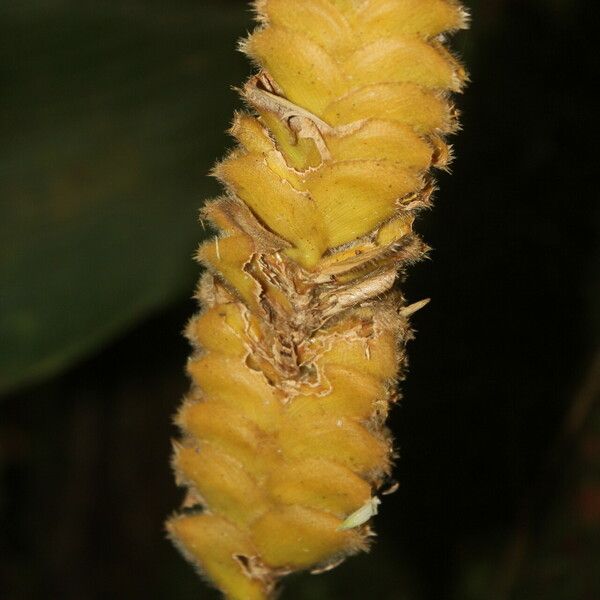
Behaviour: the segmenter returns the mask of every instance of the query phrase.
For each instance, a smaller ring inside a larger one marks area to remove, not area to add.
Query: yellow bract
[[[320,114],[327,105],[346,91],[347,85],[342,69],[325,49],[307,37],[288,29],[274,27],[260,30],[249,38],[245,47],[249,54],[262,63],[283,90],[287,98],[294,103],[316,114]]]
[[[353,91],[338,99],[327,106],[323,114],[324,120],[333,125],[343,125],[364,119],[373,118],[393,120],[412,125],[417,133],[436,131],[449,131],[452,123],[447,103],[442,97],[434,93],[429,92],[418,85],[413,83],[390,83],[386,82],[369,85]]]
[[[446,88],[458,91],[460,82],[456,75],[456,67],[436,48],[418,38],[386,38],[378,39],[354,53],[344,64],[344,70],[353,73],[352,80],[355,88],[384,81],[391,83],[411,82],[430,88]]]
[[[236,114],[230,131],[239,144],[213,171],[225,186],[226,195],[205,205],[202,215],[222,233],[199,247],[198,258],[208,269],[198,289],[204,310],[190,321],[185,332],[195,350],[186,367],[193,386],[176,418],[182,439],[174,444],[173,464],[178,482],[188,488],[185,513],[168,520],[168,531],[179,548],[229,600],[272,600],[278,578],[295,570],[328,568],[369,544],[371,519],[377,512],[377,489],[390,472],[393,453],[390,435],[383,425],[403,369],[406,340],[412,337],[408,318],[424,301],[406,307],[396,285],[398,272],[423,257],[427,249],[412,229],[417,211],[428,206],[433,188],[431,167],[445,168],[452,154],[443,137],[456,129],[456,114],[448,99],[451,91],[459,91],[467,78],[460,64],[442,45],[444,33],[464,27],[468,17],[456,0],[255,0],[260,26],[241,46],[261,69],[242,89],[249,111]]]
[[[176,542],[191,559],[201,565],[207,575],[227,596],[228,600],[266,600],[270,595],[261,581],[247,577],[235,556],[255,556],[256,550],[249,537],[226,519],[214,515],[202,514],[190,516],[181,516],[170,520],[168,527],[170,534]]]
[[[353,420],[342,417],[330,417],[313,419],[288,419],[282,423],[278,442],[284,458],[292,462],[309,458],[324,458],[335,462],[349,469],[358,475],[367,476],[375,471],[380,474],[388,468],[389,447],[385,440],[373,437],[369,431]]]
[[[211,308],[193,318],[188,325],[186,332],[188,339],[208,351],[214,351],[231,356],[242,357],[247,353],[247,343],[245,339],[246,325],[243,320],[239,305],[231,303]]]
[[[272,169],[264,158],[256,154],[247,154],[233,157],[221,164],[217,171],[219,177],[228,183],[239,198],[243,200],[269,229],[290,242],[302,251],[307,263],[315,263],[326,248],[326,238],[322,225],[315,210],[315,203],[308,195],[294,188],[290,182]]]
[[[272,25],[301,33],[327,50],[339,53],[352,48],[354,31],[342,13],[328,0],[304,0],[291,10],[289,0],[264,0],[264,13]],[[319,22],[319,27],[314,26],[315,22]]]
[[[349,469],[336,462],[318,458],[314,458],[283,465],[272,474],[268,483],[269,492],[276,501],[282,504],[306,506],[318,510],[328,512],[340,518],[352,512],[366,501],[370,496],[370,487],[368,483],[356,475]]]
[[[247,235],[242,234],[221,238],[216,238],[202,245],[198,253],[198,258],[220,272],[225,279],[240,295],[243,300],[252,307],[256,306],[255,298],[257,283],[244,271],[244,266],[250,259],[254,251],[254,245],[251,239]]]
[[[302,171],[316,167],[322,162],[322,158],[314,141],[309,138],[299,138],[295,133],[291,131],[288,125],[281,120],[281,118],[271,111],[264,110],[260,112],[262,120],[269,129],[277,143],[277,146],[285,157],[290,167]]]
[[[369,41],[383,37],[411,34],[417,34],[425,38],[430,38],[444,32],[466,27],[466,14],[463,8],[457,3],[445,0],[372,0],[361,4],[361,6],[350,19],[350,23],[359,31],[365,41]]]
[[[249,419],[241,415],[234,409],[210,402],[195,402],[184,405],[178,417],[178,423],[184,431],[194,437],[199,439],[238,460],[248,472],[258,475],[268,472],[272,467],[277,457],[274,439],[261,429]]]
[[[226,518],[239,526],[245,526],[263,513],[269,507],[264,493],[239,461],[209,445],[206,445],[200,449],[184,446],[176,450],[173,466],[185,482],[193,487],[200,497],[213,512]]]
[[[309,174],[307,178],[307,187],[322,217],[322,223],[327,229],[327,247],[333,247],[363,236],[394,213],[396,200],[413,190],[418,184],[418,177],[413,173],[394,164],[381,161],[345,161],[336,163],[331,163]]]
[[[275,391],[268,384],[264,376],[256,371],[245,367],[244,362],[213,354],[209,354],[190,361],[188,369],[203,395],[204,402],[214,403],[237,412],[266,431],[273,431],[278,427],[280,415],[282,409],[280,399]]]
[[[316,394],[297,396],[290,404],[288,408],[288,414],[296,419],[312,419],[335,416],[352,418],[362,421],[366,421],[372,416],[376,409],[376,401],[385,399],[386,391],[384,382],[372,376],[336,365],[325,365],[322,370],[324,382]]]
[[[424,170],[430,166],[432,154],[432,147],[408,125],[396,121],[373,119],[362,122],[359,127],[340,133],[335,130],[323,136],[334,161],[357,160],[384,160],[398,163],[399,168],[413,168],[417,170]]]
[[[277,567],[305,568],[323,562],[339,553],[355,551],[363,545],[359,533],[338,530],[341,521],[333,515],[298,505],[292,505],[278,508],[267,513],[254,524],[252,532],[254,541],[261,555],[268,564]]]

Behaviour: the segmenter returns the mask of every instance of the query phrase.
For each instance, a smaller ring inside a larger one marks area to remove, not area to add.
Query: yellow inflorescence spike
[[[442,46],[443,34],[467,26],[466,12],[456,0],[258,0],[255,4],[261,26],[241,45],[261,69],[244,87],[243,95],[252,112],[236,114],[231,132],[240,145],[214,169],[227,195],[206,205],[203,213],[222,233],[201,246],[197,257],[207,268],[198,291],[204,311],[191,320],[185,332],[195,350],[187,365],[193,386],[177,416],[183,439],[175,444],[173,463],[178,482],[188,488],[184,511],[168,520],[168,533],[187,558],[231,600],[265,600],[272,597],[282,575],[301,569],[321,570],[368,546],[370,518],[377,513],[377,491],[391,467],[391,437],[383,425],[404,363],[404,345],[411,335],[408,318],[422,303],[407,306],[394,286],[399,270],[424,256],[427,248],[411,230],[416,211],[428,206],[433,187],[430,169],[446,167],[451,153],[443,138],[458,126],[448,93],[460,91],[466,77],[460,63]]]

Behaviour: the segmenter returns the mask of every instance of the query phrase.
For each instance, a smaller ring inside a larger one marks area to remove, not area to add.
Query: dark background
[[[171,418],[188,384],[182,370],[189,350],[179,332],[196,307],[190,298],[200,269],[190,259],[203,233],[195,218],[202,200],[217,193],[217,185],[205,175],[230,142],[223,133],[238,102],[232,88],[251,71],[234,42],[253,26],[247,4],[239,1],[179,0],[1,0],[0,9],[0,593],[4,600],[53,598],[69,600],[215,598],[164,538],[162,521],[182,500],[169,469]],[[470,67],[472,82],[459,103],[463,116],[452,176],[442,175],[435,208],[417,226],[434,249],[431,259],[413,269],[405,288],[411,301],[430,296],[433,302],[413,319],[419,335],[410,346],[410,373],[391,423],[401,455],[396,470],[401,489],[386,498],[376,522],[378,537],[372,553],[352,559],[329,575],[291,577],[283,598],[310,600],[380,598],[386,600],[594,600],[600,597],[600,506],[599,313],[596,97],[590,88],[598,75],[596,31],[592,27],[592,2],[561,0],[472,0],[473,29],[456,37],[454,47]]]

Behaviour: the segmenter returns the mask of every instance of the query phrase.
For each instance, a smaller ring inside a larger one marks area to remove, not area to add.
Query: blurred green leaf
[[[202,232],[196,214],[203,199],[217,192],[217,185],[206,176],[213,160],[224,152],[226,129],[236,101],[231,85],[240,83],[248,69],[245,59],[234,50],[250,19],[242,5],[222,2],[100,2],[40,0],[2,3],[0,7],[0,133],[0,382],[0,392],[54,373],[72,363],[159,306],[191,292],[198,271],[191,258]]]

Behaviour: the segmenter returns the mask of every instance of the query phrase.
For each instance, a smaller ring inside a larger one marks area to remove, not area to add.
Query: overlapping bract
[[[186,332],[196,350],[187,367],[194,384],[176,419],[184,435],[174,450],[174,466],[179,482],[189,488],[185,510],[169,520],[168,531],[181,550],[230,600],[268,599],[280,577],[293,570],[328,568],[349,554],[368,547],[369,526],[341,527],[347,518],[369,502],[389,472],[393,450],[384,423],[401,371],[411,312],[393,286],[400,269],[422,257],[426,248],[411,230],[415,212],[428,205],[432,187],[428,169],[447,165],[450,153],[443,137],[456,127],[455,113],[447,98],[450,91],[459,91],[466,77],[459,63],[442,46],[442,34],[466,26],[465,11],[451,0],[260,0],[256,6],[261,26],[242,46],[261,69],[242,92],[253,113],[236,115],[232,131],[240,146],[214,170],[226,187],[227,195],[209,204],[203,213],[222,233],[199,248],[199,258],[208,268],[198,291],[205,310],[191,321]]]

